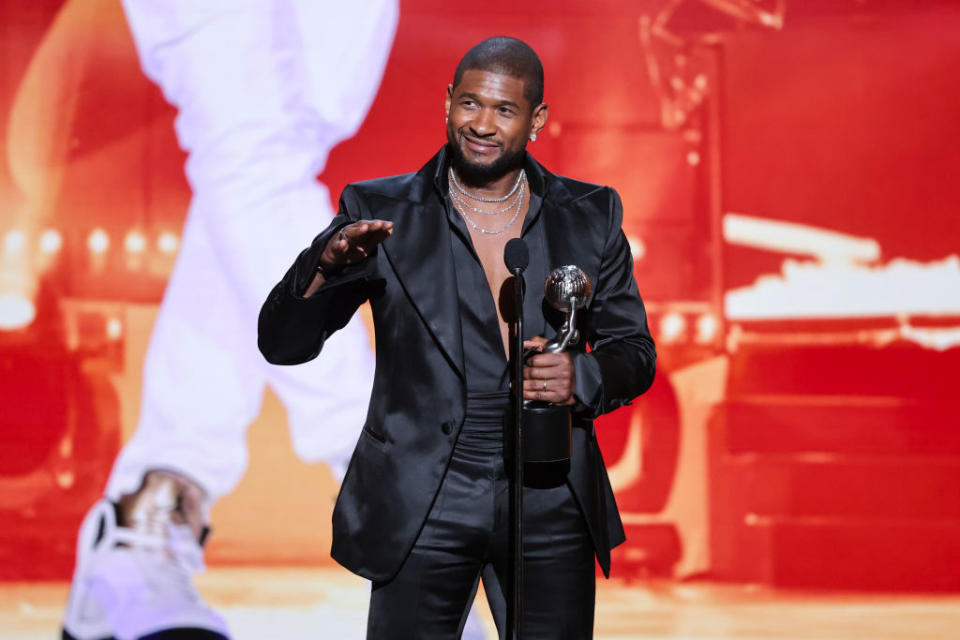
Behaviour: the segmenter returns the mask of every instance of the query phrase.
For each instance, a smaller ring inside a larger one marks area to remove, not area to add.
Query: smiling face
[[[448,149],[455,169],[465,181],[475,186],[486,186],[515,172],[522,164],[526,144],[531,134],[538,133],[544,126],[547,116],[547,104],[531,105],[524,93],[524,81],[511,75],[473,69],[464,72],[459,83],[448,87],[446,101]]]

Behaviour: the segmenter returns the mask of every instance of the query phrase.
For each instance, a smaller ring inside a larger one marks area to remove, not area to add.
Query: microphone
[[[504,258],[505,264],[513,275],[522,274],[529,264],[529,250],[524,240],[520,238],[513,238],[507,242],[504,251]]]

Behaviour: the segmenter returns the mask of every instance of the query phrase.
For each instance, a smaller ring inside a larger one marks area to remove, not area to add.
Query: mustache
[[[465,138],[475,141],[482,144],[488,144],[502,148],[504,146],[502,142],[488,138],[471,135],[461,130],[458,133],[458,141],[462,144]]]

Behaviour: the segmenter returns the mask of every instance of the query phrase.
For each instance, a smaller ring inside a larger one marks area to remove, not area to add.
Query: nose
[[[493,122],[493,112],[488,109],[481,109],[476,115],[476,117],[471,121],[470,126],[472,133],[478,136],[487,136],[493,134],[495,130]]]

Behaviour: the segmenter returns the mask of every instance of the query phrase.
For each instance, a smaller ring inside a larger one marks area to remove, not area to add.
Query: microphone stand
[[[523,443],[523,323],[523,302],[525,291],[525,283],[522,275],[529,263],[529,250],[525,242],[519,237],[508,240],[504,248],[504,262],[514,279],[516,330],[513,342],[514,419],[513,442],[513,468],[510,515],[513,538],[513,573],[512,596],[507,610],[510,640],[520,640],[520,632],[522,624],[523,550],[523,466],[524,462]]]
[[[523,268],[516,267],[511,270],[515,279],[516,332],[514,338],[514,367],[513,378],[515,382],[514,405],[513,483],[512,494],[514,507],[512,511],[513,553],[513,603],[510,624],[512,640],[520,640],[520,630],[522,618],[523,554],[523,462],[524,458],[522,433],[523,409],[523,306],[525,283],[523,277]]]

